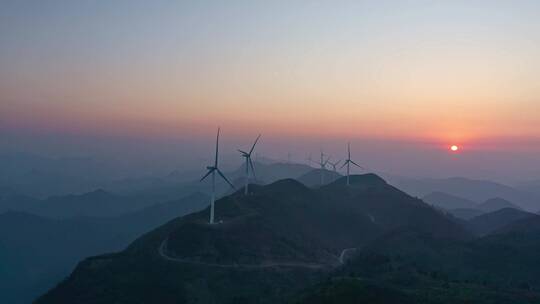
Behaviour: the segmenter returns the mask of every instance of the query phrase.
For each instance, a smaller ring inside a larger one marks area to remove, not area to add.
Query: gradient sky
[[[300,139],[310,144],[291,149],[304,150],[336,141],[390,141],[399,143],[385,151],[398,148],[414,155],[436,147],[443,149],[454,143],[467,147],[463,152],[492,150],[514,156],[524,150],[531,155],[540,151],[540,86],[537,81],[540,68],[540,1],[119,1],[50,1],[2,1],[0,13],[0,127],[10,131],[52,135],[57,134],[162,138],[211,138],[218,124],[237,140],[261,131],[275,144],[290,147]]]

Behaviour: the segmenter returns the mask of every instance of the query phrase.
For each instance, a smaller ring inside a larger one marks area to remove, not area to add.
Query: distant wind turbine
[[[320,166],[321,174],[321,185],[324,185],[324,171],[326,170],[326,166],[328,163],[330,159],[330,155],[325,161],[324,158],[324,154],[321,149],[320,157],[320,161],[315,163]]]
[[[202,177],[200,181],[202,181],[210,175],[212,175],[212,188],[211,201],[210,218],[209,223],[214,225],[214,216],[215,194],[215,190],[216,172],[230,185],[232,189],[236,189],[233,185],[225,176],[218,167],[218,160],[219,142],[220,128],[218,128],[216,140],[215,159],[213,166],[207,166],[208,173]]]
[[[347,166],[347,186],[351,185],[350,184],[350,164],[352,164],[362,169],[365,169],[359,165],[352,160],[351,158],[350,147],[350,143],[348,143],[348,157],[345,161],[341,168],[342,168],[345,166]]]
[[[333,168],[334,173],[337,173],[337,167],[341,162],[343,160],[339,160],[336,162],[329,162],[329,163]]]
[[[250,169],[251,167],[251,171],[254,178],[255,180],[255,170],[252,161],[251,156],[256,145],[261,135],[259,134],[249,152],[241,151],[243,150],[238,150],[246,160],[246,167],[245,188],[245,195],[248,195],[248,189],[250,173]]]
[[[313,163],[317,163],[315,162],[314,162],[312,158],[312,154],[310,152],[309,154],[306,158],[306,162],[307,161],[309,166]]]

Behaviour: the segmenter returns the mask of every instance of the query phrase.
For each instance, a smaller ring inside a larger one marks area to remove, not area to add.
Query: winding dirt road
[[[357,250],[353,248],[344,249],[341,253],[338,259],[339,264],[312,263],[298,262],[286,262],[268,261],[264,263],[260,264],[227,264],[209,263],[180,258],[172,257],[167,254],[167,247],[168,239],[165,239],[160,245],[158,249],[158,254],[164,259],[173,262],[207,266],[225,268],[248,268],[252,269],[273,268],[279,267],[298,268],[304,268],[316,270],[320,269],[329,268],[334,268],[342,264],[344,260],[348,253],[352,250]]]

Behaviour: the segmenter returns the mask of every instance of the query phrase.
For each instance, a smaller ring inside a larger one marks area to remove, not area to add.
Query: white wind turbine
[[[234,190],[235,188],[233,185],[225,176],[218,167],[218,160],[219,142],[220,128],[218,128],[216,140],[215,159],[213,166],[207,166],[208,173],[201,178],[201,182],[210,175],[212,175],[212,188],[211,201],[210,218],[209,223],[214,225],[214,215],[215,195],[215,191],[216,171]]]
[[[362,169],[365,169],[359,165],[352,160],[351,159],[350,147],[350,143],[348,143],[348,157],[345,161],[341,168],[342,168],[345,166],[347,166],[347,186],[351,185],[350,184],[350,164],[352,164]]]
[[[248,189],[250,173],[250,169],[251,167],[251,171],[254,178],[255,180],[255,172],[251,157],[251,155],[261,135],[259,134],[249,152],[241,151],[243,150],[238,150],[242,155],[245,158],[246,162],[245,166],[246,166],[245,188],[245,195],[248,195]]]

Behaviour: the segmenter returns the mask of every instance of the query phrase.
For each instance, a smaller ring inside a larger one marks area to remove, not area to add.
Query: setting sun
[[[460,149],[459,148],[457,145],[453,145],[450,147],[451,151],[456,152]]]

